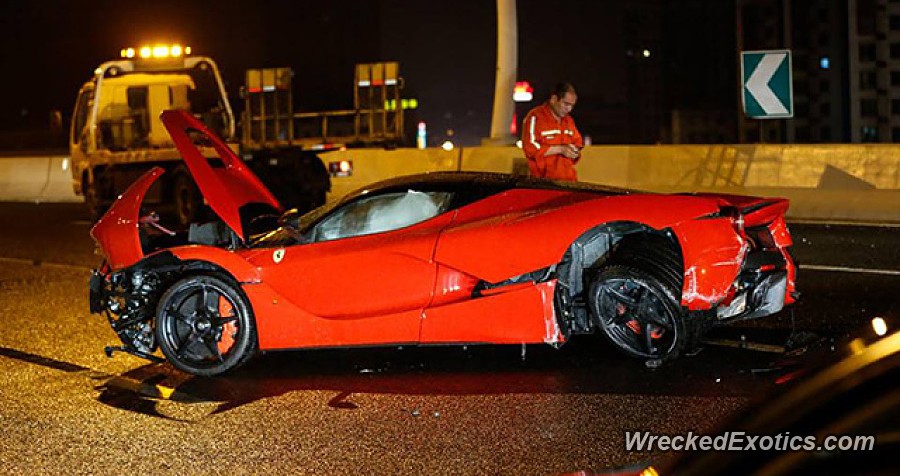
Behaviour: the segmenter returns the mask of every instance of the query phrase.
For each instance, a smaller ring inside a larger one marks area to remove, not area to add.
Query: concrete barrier
[[[42,201],[65,202],[83,202],[83,197],[75,195],[72,184],[73,182],[71,171],[71,162],[68,156],[50,156],[48,166],[48,178],[45,186],[41,193],[41,197]]]
[[[578,167],[580,180],[591,182],[664,193],[685,192],[707,192],[786,197],[792,202],[787,217],[794,219],[900,223],[900,147],[886,144],[764,145],[711,145],[599,146],[586,149]]]
[[[71,185],[72,181],[68,156],[52,155],[41,155],[37,156],[24,156],[0,157],[0,201],[55,202],[79,202],[84,200],[74,194]]]
[[[433,148],[424,150],[412,149],[397,149],[393,150],[373,149],[350,149],[319,154],[327,168],[332,163],[338,163],[342,161],[351,161],[353,167],[352,174],[345,176],[336,176],[332,178],[332,189],[328,196],[328,200],[335,200],[357,189],[381,180],[405,175],[428,172],[457,170],[459,159],[459,150],[447,151]]]
[[[783,145],[761,144],[757,145],[669,145],[647,146],[594,146],[586,148],[577,167],[581,181],[663,193],[678,192],[713,192],[786,197],[792,201],[789,217],[809,219],[889,222],[900,223],[900,144],[857,144]],[[326,153],[319,156],[326,162],[353,161],[353,172],[348,177],[332,177],[332,200],[371,183],[398,176],[423,172],[463,170],[527,174],[527,164],[520,149],[513,147],[474,147],[446,151],[439,149],[353,149]],[[72,193],[68,157],[59,155],[0,157],[0,201],[48,201],[75,202],[83,200]]]
[[[779,145],[761,144],[757,145],[669,145],[647,146],[597,146],[586,148],[578,167],[580,179],[587,181],[608,180],[610,170],[617,183],[637,187],[675,186],[682,188],[714,186],[769,186],[838,189],[900,189],[900,147],[892,144],[867,144]]]

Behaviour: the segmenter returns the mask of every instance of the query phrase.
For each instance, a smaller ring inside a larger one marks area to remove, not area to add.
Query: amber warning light
[[[155,45],[145,45],[138,48],[131,47],[120,50],[120,57],[130,59],[138,57],[142,59],[161,58],[175,58],[191,54],[191,47],[178,44],[166,45],[160,43]]]

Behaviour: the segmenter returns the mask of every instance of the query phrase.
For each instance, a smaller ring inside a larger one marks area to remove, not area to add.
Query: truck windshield
[[[74,144],[81,144],[84,137],[87,132],[85,128],[92,105],[93,97],[93,89],[84,88],[80,93],[77,99],[73,117],[73,121],[71,129],[71,138],[70,142]]]
[[[230,118],[215,76],[208,64],[202,63],[189,70],[126,73],[118,76],[104,78],[98,94],[97,124],[100,146],[112,151],[171,146],[171,141],[159,118],[161,111],[172,109],[189,111],[204,122],[209,128],[221,137],[229,138]]]

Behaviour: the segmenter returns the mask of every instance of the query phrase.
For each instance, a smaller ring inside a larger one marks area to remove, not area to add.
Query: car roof
[[[525,176],[502,173],[462,171],[458,172],[434,172],[398,177],[374,183],[349,194],[343,201],[348,201],[363,195],[367,195],[405,189],[442,190],[453,190],[471,188],[492,189],[492,193],[498,193],[513,189],[536,189],[594,193],[605,195],[618,195],[635,193],[634,190],[581,182],[567,182],[533,178]]]

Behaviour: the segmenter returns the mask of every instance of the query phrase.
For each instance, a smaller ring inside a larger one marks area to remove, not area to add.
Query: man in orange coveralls
[[[577,94],[573,85],[567,81],[555,86],[548,101],[530,111],[523,122],[522,146],[528,161],[530,176],[558,180],[577,181],[577,174],[573,166],[580,159],[583,140],[570,114],[577,101]]]

